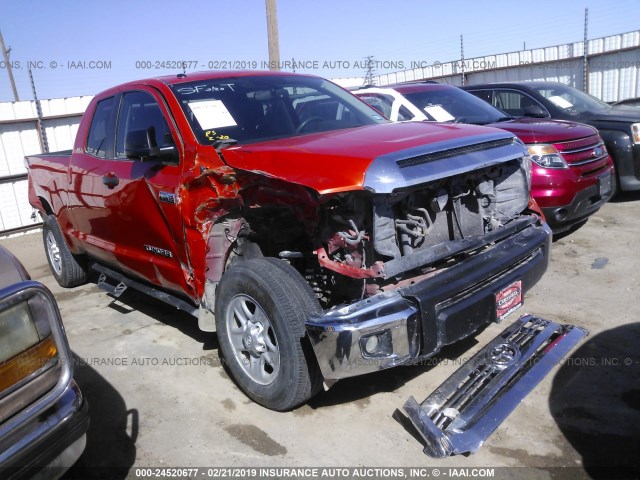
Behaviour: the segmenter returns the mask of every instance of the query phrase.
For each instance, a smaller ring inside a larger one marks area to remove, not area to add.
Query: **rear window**
[[[114,105],[114,97],[110,97],[98,102],[96,108],[91,124],[87,141],[86,153],[102,158],[106,158],[108,132],[109,128],[109,123],[112,117]]]

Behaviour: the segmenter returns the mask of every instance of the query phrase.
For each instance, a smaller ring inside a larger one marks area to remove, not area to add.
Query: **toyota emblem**
[[[500,367],[506,367],[515,364],[520,356],[520,352],[516,345],[509,343],[501,343],[490,349],[488,353],[488,360],[493,364]]]

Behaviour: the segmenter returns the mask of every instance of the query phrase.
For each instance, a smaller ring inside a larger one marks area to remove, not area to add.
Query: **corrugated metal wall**
[[[583,90],[584,85],[583,60],[584,46],[582,42],[488,56],[444,63],[416,69],[386,74],[375,77],[377,85],[382,86],[397,83],[428,79],[433,79],[453,85],[461,85],[464,70],[466,84],[470,85],[479,83],[530,80],[554,81],[567,84]],[[611,102],[640,97],[640,30],[588,41],[588,92],[593,95],[607,102]],[[352,79],[345,79],[350,85],[354,85]]]
[[[39,218],[31,219],[32,209],[28,202],[26,172],[23,159],[27,155],[42,153],[42,148],[37,126],[35,102],[31,101],[0,103],[0,233],[31,226],[39,222]],[[47,138],[50,151],[72,149],[81,116],[92,97],[74,97],[70,98],[44,100],[40,102],[43,113],[42,125]]]

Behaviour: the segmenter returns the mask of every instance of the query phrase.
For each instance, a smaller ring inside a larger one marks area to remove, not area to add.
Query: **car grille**
[[[607,153],[606,149],[600,138],[596,135],[594,135],[578,140],[554,144],[553,146],[559,151],[570,166],[580,166],[598,162],[601,163],[606,163]]]

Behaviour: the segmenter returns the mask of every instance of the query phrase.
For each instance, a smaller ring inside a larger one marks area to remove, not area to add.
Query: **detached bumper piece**
[[[571,325],[563,325],[526,314],[515,322],[468,361],[420,404],[411,396],[404,405],[404,409],[412,423],[426,442],[424,452],[431,457],[442,458],[451,455],[476,452],[486,439],[524,398],[575,345],[589,333],[585,330]]]

